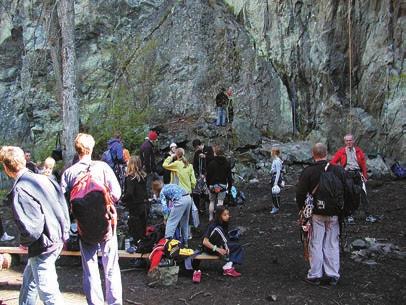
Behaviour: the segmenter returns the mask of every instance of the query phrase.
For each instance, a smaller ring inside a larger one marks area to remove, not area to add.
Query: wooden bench
[[[118,252],[120,258],[124,258],[129,259],[139,258],[148,259],[149,257],[149,253],[142,254],[140,253],[135,253],[131,254],[127,252],[124,250],[119,250]],[[24,255],[28,253],[28,251],[19,247],[0,247],[0,253],[6,253],[11,254]],[[193,259],[202,260],[217,260],[220,258],[217,256],[211,255],[204,253],[198,255]],[[80,251],[74,251],[62,250],[61,255],[64,256],[81,256]],[[101,253],[99,253],[99,256],[101,256]]]

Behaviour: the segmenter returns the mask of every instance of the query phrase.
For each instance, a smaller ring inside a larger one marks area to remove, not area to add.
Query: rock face
[[[406,6],[402,1],[352,1],[351,15],[352,21],[352,80],[351,100],[349,94],[348,2],[327,1],[193,0],[131,0],[111,1],[78,0],[75,6],[78,84],[81,107],[81,124],[83,129],[103,128],[107,107],[121,107],[131,112],[137,109],[147,109],[149,114],[148,124],[160,124],[179,116],[192,117],[196,120],[196,133],[211,138],[218,136],[218,131],[203,127],[211,123],[204,119],[213,115],[215,97],[221,87],[232,86],[235,117],[233,142],[238,148],[258,145],[261,134],[284,140],[291,139],[325,140],[332,150],[338,147],[345,132],[352,130],[365,150],[373,153],[377,152],[402,159],[406,153],[405,125],[405,77],[404,73]],[[49,148],[53,143],[57,130],[61,130],[60,109],[55,97],[55,83],[46,36],[47,29],[44,25],[44,1],[28,1],[6,0],[0,7],[0,122],[0,142],[16,143],[32,147]]]

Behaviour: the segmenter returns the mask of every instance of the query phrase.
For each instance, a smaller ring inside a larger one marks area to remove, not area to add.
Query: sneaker
[[[306,277],[305,280],[305,282],[310,284],[313,285],[317,286],[321,284],[321,279],[319,278],[310,278]]]
[[[355,224],[354,217],[352,216],[348,216],[347,219],[347,224],[351,225]]]
[[[279,212],[279,208],[273,207],[271,211],[271,214],[275,214]]]
[[[195,283],[200,283],[201,281],[201,270],[196,270],[198,271],[194,271],[192,280],[194,284]]]
[[[377,220],[377,218],[372,215],[370,215],[366,217],[365,221],[371,223],[375,223]]]
[[[335,277],[330,277],[329,280],[328,284],[332,286],[337,286],[339,281],[339,278]]]
[[[13,236],[8,235],[5,231],[4,233],[0,239],[0,242],[10,241],[16,238]]]
[[[238,272],[234,269],[236,268],[231,268],[223,270],[223,275],[233,277],[240,277],[241,275],[242,274]]]

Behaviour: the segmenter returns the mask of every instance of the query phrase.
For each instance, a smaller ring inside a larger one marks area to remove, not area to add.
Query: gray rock
[[[391,177],[391,174],[390,167],[388,166],[380,155],[378,155],[374,158],[367,158],[366,162],[367,162],[368,175],[372,178],[376,179],[380,179],[384,178]]]
[[[235,118],[232,124],[233,130],[233,143],[236,148],[254,147],[258,146],[261,140],[261,133],[257,128],[253,126],[251,122],[241,118]]]
[[[354,240],[351,244],[352,248],[355,250],[365,249],[367,248],[367,244],[364,240],[360,239],[358,239]]]

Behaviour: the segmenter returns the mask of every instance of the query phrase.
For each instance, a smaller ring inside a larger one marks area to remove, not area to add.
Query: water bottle
[[[124,247],[126,251],[130,246],[130,239],[128,238],[126,238],[124,243]]]

